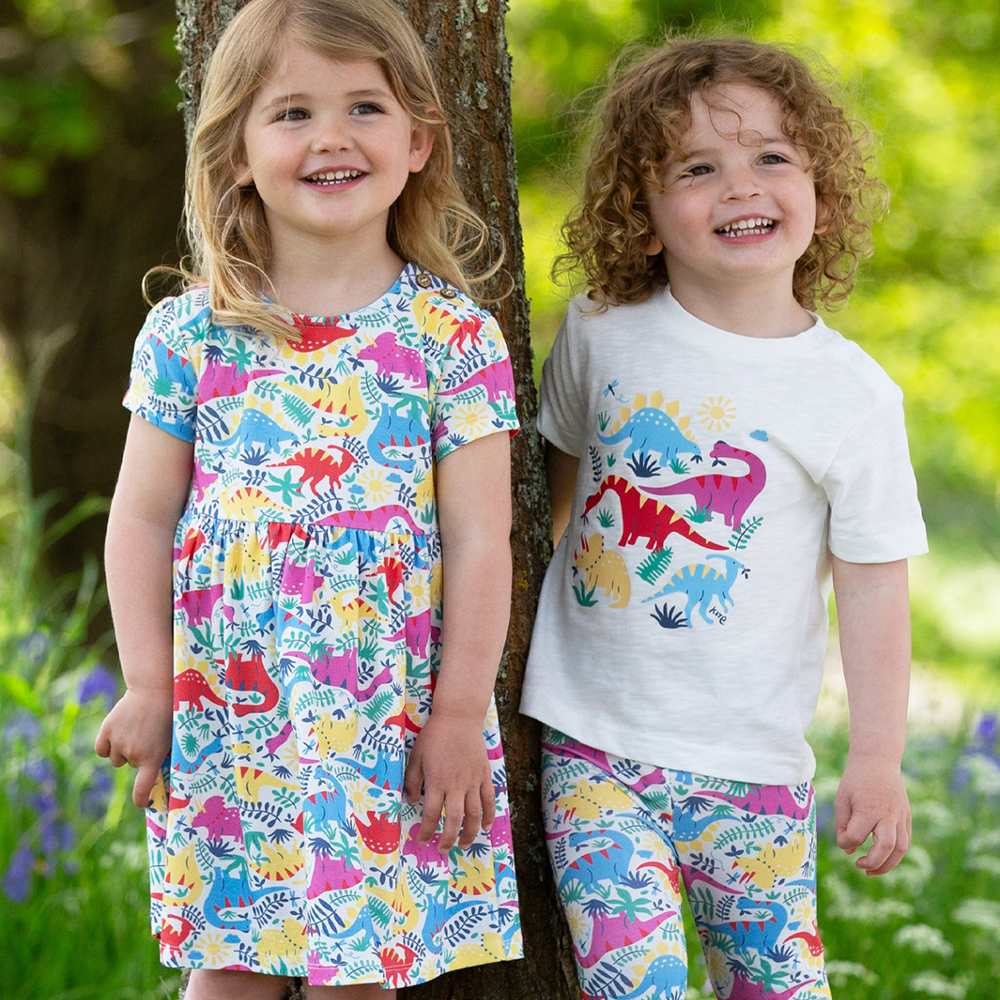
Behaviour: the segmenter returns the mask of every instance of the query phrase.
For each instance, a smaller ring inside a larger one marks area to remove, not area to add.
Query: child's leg
[[[573,940],[576,965],[583,998],[683,1000],[686,989],[686,962],[676,857],[649,804],[650,787],[663,778],[663,772],[594,750],[547,728],[542,757],[542,799],[547,842],[560,898]]]
[[[240,971],[202,969],[192,971],[184,995],[184,1000],[281,1000],[286,994],[290,981],[287,977]]]
[[[363,984],[363,985],[339,987],[315,986],[308,986],[306,994],[307,1000],[362,1000],[395,1000],[396,990],[382,990],[378,984]]]
[[[784,998],[799,1000],[828,1000],[830,996],[817,924],[815,850],[815,808],[811,784],[772,786],[732,782],[684,772],[672,772],[676,799],[670,828],[716,995],[733,1000]]]

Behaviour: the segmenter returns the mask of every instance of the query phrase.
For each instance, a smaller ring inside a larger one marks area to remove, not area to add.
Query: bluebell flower
[[[23,638],[19,645],[19,651],[32,665],[37,666],[44,662],[52,645],[50,636],[45,632],[36,630]]]
[[[81,796],[80,805],[80,810],[83,815],[97,817],[104,813],[113,787],[113,778],[106,768],[95,769]]]
[[[51,820],[45,819],[41,826],[40,835],[42,850],[47,857],[72,850],[76,839],[74,830],[68,823],[62,820]]]
[[[11,859],[11,860],[3,881],[3,889],[6,895],[13,901],[20,902],[27,898],[30,890],[31,876],[35,863],[35,857],[30,848],[24,846],[17,849]]]
[[[41,785],[53,782],[55,777],[55,772],[52,764],[50,760],[44,757],[34,757],[25,764],[24,772],[25,776],[31,780]]]
[[[98,664],[81,681],[78,692],[78,701],[82,705],[98,697],[103,697],[107,708],[111,706],[118,696],[118,680],[104,664]]]
[[[976,727],[973,739],[984,750],[994,756],[998,733],[1000,729],[1000,721],[997,714],[992,712],[987,712],[982,715]]]
[[[5,743],[23,742],[29,744],[34,742],[40,732],[40,722],[34,714],[26,710],[22,709],[14,713],[8,721],[3,730],[3,739]]]

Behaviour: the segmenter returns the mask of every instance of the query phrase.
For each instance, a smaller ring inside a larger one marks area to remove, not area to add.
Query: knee
[[[269,975],[251,972],[223,970],[194,970],[190,976],[183,1000],[284,1000],[290,981],[286,977]]]

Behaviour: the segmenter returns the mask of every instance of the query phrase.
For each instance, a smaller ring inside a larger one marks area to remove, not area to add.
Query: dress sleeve
[[[910,461],[900,392],[896,389],[892,399],[881,403],[856,423],[841,443],[821,482],[830,504],[829,548],[834,555],[846,561],[862,563],[888,562],[927,552],[927,537],[918,498],[915,477]]]
[[[128,386],[122,402],[125,407],[166,432],[186,442],[193,442],[195,438],[197,376],[190,352],[190,344],[176,319],[176,298],[165,298],[152,309],[135,341]]]
[[[504,429],[515,435],[519,425],[516,411],[513,373],[507,348],[498,324],[488,312],[476,309],[463,322],[470,330],[466,339],[458,338],[445,352],[433,383],[431,425],[434,459],[438,462],[458,447]]]
[[[541,435],[561,450],[578,458],[584,451],[587,428],[584,397],[581,392],[577,369],[579,360],[576,356],[576,341],[569,331],[569,315],[566,316],[558,332],[551,351],[543,364],[537,426]]]

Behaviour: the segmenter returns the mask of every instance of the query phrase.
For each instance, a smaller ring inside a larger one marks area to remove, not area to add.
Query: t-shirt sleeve
[[[579,360],[575,355],[576,342],[569,332],[568,316],[560,328],[550,353],[543,364],[537,426],[541,435],[562,451],[577,457],[583,453],[586,437],[585,401],[580,388],[577,372]]]
[[[846,561],[862,563],[888,562],[927,552],[926,531],[918,499],[915,477],[910,461],[900,392],[896,388],[892,398],[879,404],[854,425],[840,445],[822,480],[830,505],[829,548],[835,556]]]
[[[476,329],[467,340],[459,339],[448,347],[441,360],[440,370],[436,375],[431,399],[432,403],[431,425],[434,459],[439,461],[462,445],[505,429],[515,435],[520,425],[517,417],[513,373],[508,350],[501,331],[494,317],[485,311],[477,310],[463,322]]]
[[[135,341],[128,386],[122,402],[125,407],[166,432],[186,442],[193,442],[195,438],[197,376],[190,352],[190,344],[176,317],[176,299],[167,297],[152,309]]]

